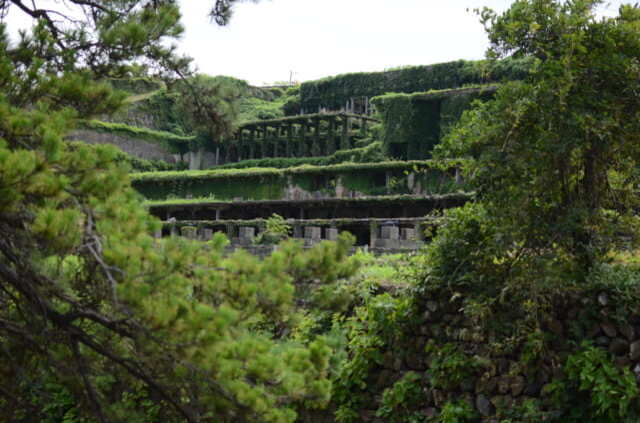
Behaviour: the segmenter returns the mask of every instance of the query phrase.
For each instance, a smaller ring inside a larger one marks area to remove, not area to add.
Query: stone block
[[[387,225],[381,227],[381,237],[382,239],[391,240],[398,240],[400,237],[400,228],[397,226]]]
[[[637,341],[630,344],[630,359],[634,361],[640,359],[640,341]]]
[[[325,238],[328,240],[334,241],[337,240],[338,236],[338,229],[336,228],[326,228],[325,231]]]
[[[494,410],[493,406],[489,400],[485,395],[480,394],[476,397],[475,404],[477,410],[483,417],[487,417],[493,414]]]
[[[626,340],[619,338],[614,338],[609,346],[609,351],[615,355],[618,356],[626,355],[629,351],[629,344]]]
[[[613,323],[609,322],[602,322],[601,324],[601,328],[603,331],[607,336],[612,338],[617,336],[617,331],[616,327]]]
[[[630,325],[628,324],[624,324],[619,326],[618,330],[629,342],[633,342],[635,339],[635,329]]]
[[[154,238],[158,238],[156,239],[162,238],[162,229],[157,229],[159,230],[156,230],[154,234]]]

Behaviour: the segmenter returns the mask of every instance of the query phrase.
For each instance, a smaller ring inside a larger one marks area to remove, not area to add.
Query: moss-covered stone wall
[[[406,319],[405,303],[381,296],[379,301],[370,305],[368,326],[370,333],[364,329],[349,364],[353,380],[340,386],[343,401],[329,411],[306,415],[305,423],[326,421],[338,409],[337,415],[348,416],[344,420],[352,423],[383,422],[441,422],[450,421],[470,423],[489,422],[631,422],[639,410],[637,399],[640,376],[640,314],[620,300],[624,290],[619,287],[603,288],[583,287],[558,292],[545,298],[546,306],[537,318],[520,328],[520,337],[504,338],[523,319],[524,309],[515,307],[503,311],[512,318],[481,322],[477,315],[484,310],[469,309],[465,293],[446,290],[425,300],[422,314]],[[596,420],[580,420],[581,415],[601,416]],[[567,408],[567,404],[578,405],[580,409]],[[376,344],[366,344],[370,338]]]

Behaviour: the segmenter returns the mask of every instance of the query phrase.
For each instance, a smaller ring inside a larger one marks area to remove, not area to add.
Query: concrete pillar
[[[416,184],[416,174],[412,172],[407,176],[407,186],[409,191],[415,194],[414,189],[414,188]]]
[[[293,144],[294,140],[293,135],[293,124],[291,123],[290,122],[286,128],[286,146],[285,151],[286,157],[292,157],[293,155]]]
[[[306,226],[304,233],[304,241],[306,246],[311,246],[321,241],[322,237],[322,228],[313,226]]]
[[[403,240],[411,241],[415,241],[416,240],[416,236],[415,229],[413,228],[401,228],[400,231],[400,238]]]
[[[160,228],[154,232],[154,238],[158,239],[162,238],[162,228]]]
[[[397,240],[400,239],[400,229],[398,226],[394,225],[386,225],[381,227],[381,239]]]
[[[338,229],[336,228],[326,228],[325,231],[325,239],[332,241],[333,241],[337,240],[338,236]]]
[[[376,240],[375,247],[382,248],[398,248],[400,245],[400,228],[396,225],[392,225],[388,224],[381,227],[380,230],[380,239]]]
[[[327,150],[325,154],[330,155],[336,152],[336,122],[334,117],[329,119],[329,126],[327,138]]]
[[[313,124],[314,129],[313,148],[312,146],[311,156],[323,156],[326,150],[321,144],[320,133],[320,119],[316,119]]]
[[[307,151],[308,149],[306,144],[307,142],[306,136],[307,132],[307,125],[306,123],[302,123],[300,128],[300,132],[299,151],[298,157],[306,157],[307,155]]]
[[[255,129],[252,128],[250,131],[249,140],[249,159],[254,159],[255,157]]]
[[[351,148],[349,136],[348,117],[343,115],[341,123],[342,127],[341,142],[341,149],[349,149]]]
[[[298,224],[294,224],[293,227],[293,237],[296,238],[303,238],[303,228],[302,226]]]
[[[253,227],[240,227],[239,230],[239,241],[241,245],[250,245],[253,241],[255,237],[256,233],[256,229]]]
[[[371,248],[375,248],[377,240],[378,240],[379,228],[377,222],[373,221],[370,224],[370,246]]]
[[[455,181],[458,185],[463,183],[464,181],[461,170],[458,168],[456,168],[455,175]]]
[[[235,237],[235,230],[234,232],[235,227],[233,224],[229,223],[227,223],[226,226],[226,234],[228,239],[231,240]]]
[[[322,238],[322,229],[321,227],[311,226],[306,226],[305,229],[304,233],[306,239],[321,240]]]
[[[208,241],[212,239],[213,237],[213,230],[211,229],[204,229],[202,232],[202,240],[204,241]]]
[[[180,227],[181,235],[184,237],[188,239],[193,240],[197,239],[197,228],[192,226],[185,226],[181,228]]]
[[[417,241],[424,241],[425,237],[425,231],[421,222],[417,222],[414,226],[414,230],[415,236]]]

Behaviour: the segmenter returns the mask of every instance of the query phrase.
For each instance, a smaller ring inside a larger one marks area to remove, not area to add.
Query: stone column
[[[208,241],[212,239],[213,237],[213,230],[208,228],[207,229],[203,229],[202,234],[202,240],[204,241]]]
[[[197,228],[192,226],[185,226],[181,228],[180,227],[181,235],[184,237],[188,239],[193,240],[197,239]]]
[[[250,131],[249,140],[249,158],[254,160],[255,156],[255,130],[253,127]]]
[[[349,118],[347,116],[343,116],[341,122],[342,127],[341,144],[340,148],[343,149],[350,149],[350,144],[348,122]]]
[[[293,155],[293,141],[294,143],[293,134],[293,124],[289,123],[286,129],[286,146],[285,151],[286,149],[286,157],[292,157]]]
[[[296,238],[303,238],[303,227],[299,224],[294,224],[293,227],[293,237]]]
[[[322,228],[314,226],[307,226],[304,233],[305,235],[305,245],[310,246],[315,244],[321,241],[322,237]]]
[[[336,152],[336,121],[334,116],[329,119],[329,126],[327,138],[327,146],[326,155],[330,155]]]
[[[400,228],[396,225],[386,225],[381,227],[381,239],[385,239],[396,240],[400,239]]]
[[[381,227],[380,234],[380,238],[377,242],[377,246],[381,248],[398,248],[400,243],[400,228],[396,225],[385,225]]]
[[[417,241],[424,241],[425,239],[424,229],[421,221],[414,224],[414,230],[415,236]]]
[[[379,227],[377,222],[373,221],[370,224],[370,248],[375,248],[377,243],[379,231]]]
[[[321,144],[320,133],[320,118],[314,120],[314,132],[313,145],[311,153],[311,156],[320,156],[324,155],[325,150]]]
[[[300,129],[299,153],[298,157],[306,157],[307,153],[306,137],[307,129],[307,125],[306,123],[302,123]]]
[[[239,131],[238,129],[238,142],[237,140],[238,146],[238,161],[242,161],[244,157],[244,147],[245,145],[243,139],[243,132],[241,128]]]
[[[415,229],[413,228],[401,228],[400,231],[400,239],[403,240],[410,241],[414,241],[416,240],[416,236]]]
[[[239,243],[242,245],[251,245],[255,237],[256,233],[256,229],[253,227],[240,227],[239,230]]]
[[[325,239],[332,241],[333,241],[337,240],[338,236],[338,230],[339,229],[331,227],[333,228],[326,228],[325,231]]]

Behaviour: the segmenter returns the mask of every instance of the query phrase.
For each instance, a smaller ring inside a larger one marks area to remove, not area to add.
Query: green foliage
[[[601,2],[586,0],[567,2],[544,0],[516,1],[509,10],[500,16],[488,9],[481,13],[488,28],[493,56],[509,55],[535,57],[535,63],[526,80],[502,85],[493,100],[468,113],[443,144],[440,157],[474,157],[467,173],[499,226],[524,245],[530,255],[543,256],[554,250],[558,266],[573,267],[577,278],[583,279],[591,267],[617,245],[620,233],[636,233],[638,225],[634,210],[637,206],[637,196],[633,187],[637,177],[636,166],[640,151],[631,139],[640,131],[636,114],[639,99],[632,91],[639,84],[637,58],[640,53],[639,29],[640,13],[637,7],[623,6],[618,17],[599,19],[593,10]]]
[[[407,67],[400,70],[393,70],[385,72],[361,73],[346,74],[303,83],[300,87],[301,107],[308,112],[314,112],[323,107],[333,110],[340,110],[351,97],[372,97],[391,92],[402,93],[411,93],[456,88],[471,84],[479,84],[524,78],[527,74],[530,64],[528,59],[523,60],[507,60],[496,63],[482,61],[478,62],[460,61],[424,66]]]
[[[216,166],[215,169],[231,169],[254,168],[283,168],[296,167],[304,165],[319,166],[324,166],[338,164],[347,162],[358,163],[373,163],[382,162],[387,160],[382,151],[382,146],[381,142],[375,141],[364,147],[345,150],[339,150],[330,156],[318,157],[284,158],[285,157],[244,160],[239,162]]]
[[[611,358],[606,352],[587,343],[583,343],[580,350],[568,357],[564,368],[571,388],[577,390],[579,397],[572,400],[583,406],[568,411],[570,421],[584,421],[584,417],[591,417],[589,421],[618,422],[628,422],[637,421],[640,410],[638,406],[639,389],[635,377],[628,368],[619,368],[613,363]]]
[[[199,138],[205,145],[220,141],[223,137],[231,135],[237,127],[239,112],[239,102],[246,93],[246,83],[229,77],[211,77],[203,74],[199,74],[177,84],[175,87],[178,94],[175,104],[176,112],[181,126],[186,133],[199,135]]]
[[[441,138],[458,119],[464,111],[474,99],[488,99],[494,91],[494,87],[488,87],[467,88],[408,94],[391,93],[372,98],[372,102],[383,122],[381,139],[385,147],[385,153],[395,158],[412,160],[429,158],[433,149],[439,142]]]
[[[225,239],[219,235],[206,244],[177,237],[157,240],[150,236],[161,224],[144,209],[140,197],[131,187],[126,167],[116,162],[119,152],[111,146],[69,145],[63,140],[77,121],[118,109],[125,97],[93,79],[129,71],[139,61],[180,71],[187,65],[174,55],[169,41],[181,33],[178,8],[172,1],[83,2],[86,14],[75,8],[67,27],[56,29],[61,16],[47,23],[48,10],[43,11],[42,20],[15,45],[9,45],[4,26],[0,25],[0,272],[0,386],[3,398],[0,421],[61,421],[77,423],[92,421],[172,422],[233,421],[294,422],[297,406],[320,407],[327,404],[330,388],[328,377],[329,349],[321,338],[302,344],[277,331],[296,321],[295,284],[331,284],[354,273],[356,265],[346,258],[351,246],[346,238],[305,251],[297,242],[285,243],[264,261],[243,252],[224,255]],[[0,4],[3,16],[14,2]]]
[[[443,288],[451,293],[462,291],[480,293],[489,297],[494,296],[501,287],[499,264],[504,253],[500,241],[509,242],[502,239],[491,224],[486,211],[482,205],[475,203],[468,203],[463,207],[445,211],[443,222],[438,229],[438,234],[426,248],[424,261],[427,263],[421,283],[416,288],[419,295],[428,297],[431,289],[437,290]]]
[[[162,160],[151,160],[141,159],[123,152],[119,152],[115,160],[119,162],[123,163],[129,167],[131,172],[145,172],[168,171],[182,169],[186,166],[186,162],[172,163],[168,163]]]
[[[353,422],[359,417],[358,412],[365,404],[365,393],[368,387],[369,372],[384,361],[383,351],[387,345],[396,345],[402,337],[402,332],[397,329],[407,323],[413,316],[414,311],[408,298],[394,298],[388,294],[382,294],[371,298],[364,306],[356,308],[354,315],[350,320],[348,333],[350,357],[348,361],[342,365],[334,384],[333,400],[338,406],[335,415],[338,422]]]
[[[253,241],[257,244],[276,244],[290,236],[292,230],[291,225],[287,223],[286,219],[279,215],[274,213],[271,217],[266,220],[266,229]]]
[[[479,364],[472,358],[468,357],[453,344],[449,343],[442,345],[438,345],[432,339],[425,348],[425,352],[429,358],[429,374],[431,386],[436,389],[452,390],[459,386],[463,381],[472,379]]]
[[[441,423],[468,423],[475,422],[479,418],[478,414],[471,404],[470,405],[467,401],[461,400],[462,401],[448,402],[443,406],[438,422]]]
[[[391,387],[386,389],[383,394],[380,406],[376,412],[377,416],[385,419],[385,421],[394,423],[417,422],[421,421],[420,415],[412,410],[420,401],[423,394],[420,382],[423,376],[415,372],[407,372]]]
[[[203,171],[185,171],[140,173],[132,176],[134,187],[148,199],[157,200],[168,199],[172,197],[186,199],[190,197],[197,198],[213,197],[225,201],[240,197],[248,200],[277,199],[285,198],[285,190],[289,185],[303,189],[310,193],[316,191],[324,192],[329,197],[335,196],[337,182],[347,189],[369,195],[405,195],[413,192],[409,187],[408,178],[410,173],[415,173],[414,184],[420,183],[422,192],[430,194],[445,194],[464,189],[464,185],[457,185],[450,171],[445,170],[448,164],[425,161],[421,162],[387,162],[376,163],[347,163],[323,166],[304,166],[280,169],[265,168],[227,169],[214,169]],[[397,178],[394,186],[387,186],[387,174]]]
[[[267,101],[254,97],[246,97],[241,100],[240,105],[240,109],[239,122],[249,122],[261,120],[275,119],[280,118],[285,116],[283,109],[282,109],[284,102],[280,101]]]
[[[142,127],[136,127],[121,123],[104,122],[96,120],[88,120],[81,125],[85,128],[100,132],[113,134],[152,142],[160,145],[166,148],[168,152],[177,153],[183,153],[187,150],[190,143],[194,142],[195,137],[189,136],[182,136],[167,132],[154,130]]]
[[[114,89],[124,91],[132,95],[140,95],[158,91],[164,87],[162,81],[146,77],[130,77],[128,78],[111,78],[107,80]]]

